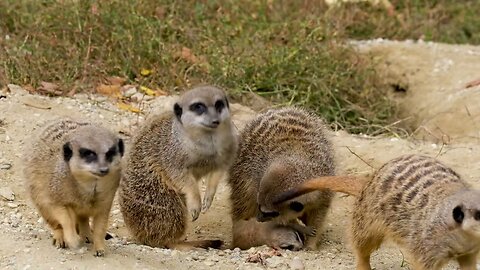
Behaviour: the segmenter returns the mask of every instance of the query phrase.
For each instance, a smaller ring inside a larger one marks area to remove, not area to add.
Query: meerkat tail
[[[167,245],[168,248],[186,251],[190,250],[194,248],[201,248],[205,249],[210,248],[218,249],[222,246],[224,242],[221,240],[198,240],[196,241],[186,241],[178,242],[174,244],[171,244]]]
[[[318,190],[324,189],[328,189],[337,192],[345,193],[351,195],[358,197],[367,179],[363,177],[341,175],[343,176],[325,176],[311,179],[294,188],[280,194],[275,197],[274,204],[278,204],[302,195],[311,192]]]

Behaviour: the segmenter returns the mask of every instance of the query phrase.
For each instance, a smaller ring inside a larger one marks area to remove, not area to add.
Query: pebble
[[[11,168],[13,166],[9,163],[1,163],[0,165],[0,169],[7,170]]]
[[[15,196],[13,190],[9,187],[3,187],[1,188],[0,189],[0,197],[1,197],[5,200],[9,201],[13,201],[15,198]]]
[[[7,206],[13,209],[13,208],[17,208],[18,206],[18,204],[9,202],[8,204],[7,202]]]
[[[207,260],[203,263],[208,266],[211,266],[215,265],[215,262],[208,260]]]
[[[127,91],[126,89],[123,95],[126,97],[132,97],[135,93],[136,95],[137,91],[136,87],[130,87],[132,88],[128,88]]]
[[[111,212],[116,215],[119,214],[120,214],[120,210],[118,209],[116,209]]]
[[[290,269],[295,270],[304,270],[305,268],[303,261],[298,257],[294,257],[290,263],[289,262]]]
[[[269,268],[276,268],[280,266],[284,263],[282,259],[276,256],[272,257],[271,257],[267,259],[266,260],[267,264]]]

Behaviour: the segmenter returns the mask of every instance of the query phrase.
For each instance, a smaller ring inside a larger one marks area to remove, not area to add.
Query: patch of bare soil
[[[88,97],[81,95],[72,98],[48,98],[30,95],[18,89],[10,93],[0,93],[0,119],[0,269],[7,269],[230,269],[262,269],[267,268],[290,269],[354,269],[354,258],[348,246],[347,231],[353,198],[337,194],[328,216],[324,231],[324,238],[319,251],[281,251],[278,256],[264,246],[245,251],[234,249],[183,252],[149,247],[135,244],[125,227],[116,200],[112,211],[109,230],[115,237],[107,242],[107,253],[105,258],[95,258],[92,254],[92,246],[87,246],[77,251],[56,249],[52,244],[50,233],[30,202],[24,190],[20,158],[29,135],[47,120],[66,115],[99,122],[124,135],[128,147],[128,139],[145,117],[137,114],[120,110],[110,100],[97,96]],[[457,102],[472,102],[478,95],[479,88],[461,88],[466,82],[478,78],[480,48],[468,46],[452,46],[437,44],[415,44],[407,42],[391,42],[378,41],[358,44],[362,51],[375,51],[383,59],[387,59],[388,68],[397,74],[409,87],[398,99],[404,113],[419,120],[410,125],[427,126],[430,132],[442,123],[442,132],[448,127],[464,123],[465,133],[447,133],[454,139],[445,145],[434,137],[424,137],[430,140],[419,140],[422,136],[405,140],[396,138],[355,136],[342,132],[332,132],[339,172],[358,173],[370,173],[385,162],[399,155],[409,153],[421,153],[436,157],[456,170],[475,187],[480,188],[480,167],[476,166],[480,161],[480,147],[475,136],[466,135],[474,131],[472,119],[478,119],[473,108],[468,107],[472,117],[458,118],[438,118],[442,111],[456,106]],[[231,223],[229,213],[228,188],[224,182],[219,188],[211,209],[190,226],[187,239],[218,238],[224,240],[228,247],[231,242]],[[377,269],[408,269],[408,264],[398,247],[387,242],[372,258],[372,265]],[[254,111],[238,105],[234,105],[234,121],[239,130],[254,115]],[[159,111],[169,109],[175,97],[159,97],[144,105],[150,110]],[[452,264],[446,269],[455,269],[456,265]],[[447,111],[455,114],[455,109]]]

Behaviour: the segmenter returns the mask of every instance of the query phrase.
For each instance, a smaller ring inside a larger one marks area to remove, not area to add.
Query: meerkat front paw
[[[53,241],[52,242],[55,247],[60,248],[66,248],[66,245],[62,235],[57,236],[59,235],[53,237]]]
[[[94,256],[97,257],[104,257],[105,255],[105,250],[103,249],[99,249],[101,250],[97,250],[94,252]]]
[[[193,205],[189,206],[189,211],[192,217],[192,221],[193,221],[197,220],[200,214],[200,209],[201,211],[200,204],[197,205]]]
[[[309,226],[305,226],[302,232],[303,233],[307,236],[316,236],[317,232],[318,231],[314,228]]]
[[[206,195],[203,200],[202,205],[201,212],[204,213],[209,209],[213,201],[214,195],[215,194],[206,194]]]

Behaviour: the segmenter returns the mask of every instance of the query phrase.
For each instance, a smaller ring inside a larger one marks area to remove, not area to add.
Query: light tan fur
[[[254,218],[247,220],[240,220],[234,223],[233,228],[233,247],[237,247],[241,249],[249,249],[249,247],[267,245],[276,249],[300,250],[303,246],[303,240],[301,235],[294,229],[291,226],[278,224],[279,223],[273,221],[263,222],[259,222]]]
[[[230,171],[230,178],[233,226],[242,227],[235,224],[256,217],[260,222],[272,219],[278,224],[286,225],[307,235],[306,246],[311,249],[315,249],[321,235],[315,232],[321,228],[333,194],[329,191],[319,191],[296,198],[296,205],[303,209],[292,210],[292,204],[274,205],[273,201],[277,195],[282,193],[311,178],[321,175],[334,175],[334,164],[333,151],[329,142],[323,122],[318,116],[299,108],[273,109],[259,115],[244,128],[240,135],[239,153],[236,161]],[[234,230],[234,238],[239,240],[242,236],[242,230]]]
[[[394,159],[388,162],[379,169],[372,179],[362,181],[355,177],[344,177],[338,182],[320,178],[305,183],[278,196],[277,202],[280,203],[284,200],[292,199],[295,195],[310,191],[316,188],[325,188],[335,191],[346,191],[350,194],[359,195],[353,210],[351,237],[357,260],[357,270],[370,270],[370,254],[379,248],[384,239],[391,239],[398,243],[405,251],[414,270],[439,270],[450,260],[456,260],[462,270],[475,270],[477,256],[480,251],[480,191],[471,189],[456,172],[433,158],[416,155],[406,155]],[[352,188],[348,187],[349,182]],[[358,191],[364,182],[363,187]]]
[[[54,244],[58,247],[78,248],[82,241],[93,241],[95,256],[103,256],[105,251],[105,238],[112,201],[119,183],[121,170],[120,161],[120,139],[109,130],[94,124],[66,119],[61,119],[50,123],[32,138],[32,144],[26,148],[24,156],[24,174],[28,191],[35,206],[52,230]],[[87,148],[95,152],[98,156],[98,166],[93,163],[89,164],[83,163],[78,152],[80,148]],[[111,149],[115,149],[116,153],[111,162],[107,162],[103,156]],[[72,152],[69,160],[65,159],[65,147],[66,143]],[[99,169],[108,169],[108,173],[100,175]],[[89,221],[92,217],[93,228],[90,228]]]
[[[219,247],[222,241],[210,240],[191,242],[183,241],[189,213],[192,222],[197,219],[201,211],[206,211],[212,203],[219,181],[226,177],[235,157],[238,145],[236,132],[231,121],[228,100],[223,90],[209,85],[195,88],[184,93],[168,114],[151,116],[135,136],[125,160],[125,168],[121,183],[119,196],[121,209],[126,225],[130,232],[139,242],[152,246],[185,249],[196,247]],[[202,203],[198,182],[205,177],[207,182],[207,188]]]

